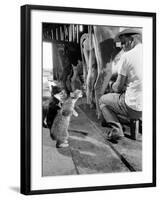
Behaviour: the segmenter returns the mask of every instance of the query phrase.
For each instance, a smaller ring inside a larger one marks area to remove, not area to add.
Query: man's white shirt
[[[127,81],[126,85],[127,85],[126,89],[125,98],[125,102],[128,106],[134,110],[138,111],[142,111],[142,84],[143,62],[143,48],[141,42],[134,47],[134,48],[127,52],[123,53],[118,63],[117,62],[118,74],[120,74],[127,77]]]

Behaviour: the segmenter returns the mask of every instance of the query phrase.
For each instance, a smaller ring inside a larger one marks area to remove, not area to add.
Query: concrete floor
[[[116,144],[111,143],[105,139],[105,135],[104,133],[106,128],[101,127],[100,123],[97,119],[94,109],[90,109],[86,103],[81,100],[76,108],[79,115],[78,117],[72,117],[69,129],[70,134],[69,141],[69,147],[65,148],[57,149],[54,141],[50,137],[49,133],[49,129],[43,128],[43,155],[42,164],[43,166],[42,175],[45,176],[68,175],[81,174],[112,173],[119,172],[142,171],[142,138],[140,134],[138,135],[138,139],[135,141],[125,137]],[[129,134],[129,132],[126,128],[126,133]]]

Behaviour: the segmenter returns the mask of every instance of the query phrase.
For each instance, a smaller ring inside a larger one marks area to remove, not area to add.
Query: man
[[[107,133],[108,139],[115,140],[120,139],[124,134],[120,123],[116,115],[121,115],[129,118],[130,119],[139,119],[142,114],[142,48],[141,33],[137,30],[130,29],[126,29],[118,34],[118,36],[124,49],[124,52],[117,64],[118,70],[118,76],[115,82],[110,83],[112,93],[109,93],[102,96],[99,101],[101,110],[104,118],[111,130]],[[126,88],[124,93],[124,87]]]

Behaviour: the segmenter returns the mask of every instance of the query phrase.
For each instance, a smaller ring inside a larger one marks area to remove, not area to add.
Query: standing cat
[[[78,114],[74,109],[75,104],[77,100],[81,97],[82,97],[82,91],[77,89],[77,90],[73,91],[75,92],[70,93],[70,95],[63,103],[61,108],[58,112],[58,113],[55,118],[52,125],[50,134],[51,134],[52,139],[55,139],[57,143],[56,142],[56,147],[59,148],[63,147],[67,147],[69,146],[68,142],[69,132],[68,134],[68,129],[70,121],[72,114],[76,116],[78,116]]]

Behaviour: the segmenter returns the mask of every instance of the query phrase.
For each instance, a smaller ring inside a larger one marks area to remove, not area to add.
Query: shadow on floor
[[[70,135],[69,142],[70,146],[69,148],[57,149],[59,153],[63,154],[64,156],[68,156],[72,155],[72,160],[73,158],[74,163],[79,170],[83,169],[87,169],[87,173],[89,173],[89,171],[93,172],[101,173],[114,172],[127,171],[126,167],[124,165],[119,159],[115,153],[105,144],[96,140],[96,139],[86,136],[72,132]],[[69,152],[70,150],[71,154]]]
[[[9,189],[17,193],[20,193],[20,188],[15,186],[10,186]]]

